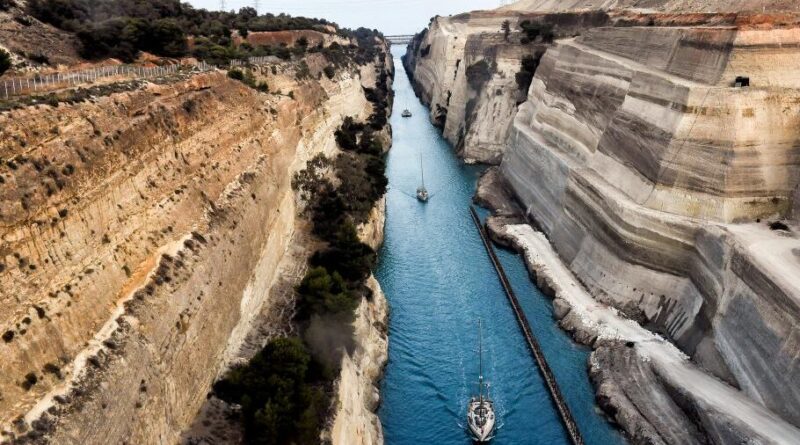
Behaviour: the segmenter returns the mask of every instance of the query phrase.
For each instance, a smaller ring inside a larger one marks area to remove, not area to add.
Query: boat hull
[[[492,402],[487,400],[481,401],[473,398],[468,406],[467,417],[469,432],[475,442],[480,443],[490,442],[494,435],[496,421]]]

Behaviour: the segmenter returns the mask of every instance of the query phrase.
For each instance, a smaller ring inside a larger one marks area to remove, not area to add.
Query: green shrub
[[[363,124],[357,123],[352,117],[348,116],[344,120],[342,124],[335,132],[335,139],[340,148],[353,151],[358,149],[358,135],[364,128]]]
[[[516,73],[515,77],[519,90],[526,93],[529,89],[536,71],[539,65],[543,52],[537,52],[534,56],[527,55],[522,59],[520,72]]]
[[[16,6],[16,4],[14,0],[0,0],[0,9],[1,11],[5,11],[9,10],[12,6]]]
[[[9,53],[1,49],[0,50],[0,75],[1,75],[11,67],[11,58]]]
[[[269,342],[246,366],[232,369],[223,379],[214,385],[215,394],[226,402],[241,404],[247,442],[252,444],[281,445],[290,443],[301,444],[316,444],[326,415],[329,402],[324,386],[329,379],[327,370],[313,359],[303,342],[297,338],[278,338]]]
[[[329,273],[325,267],[312,267],[307,273],[297,290],[298,296],[298,307],[297,318],[301,320],[307,320],[313,315],[346,314],[352,316],[354,310],[358,304],[358,297],[353,295],[348,289],[346,282],[338,272]]]
[[[551,43],[555,37],[554,28],[552,24],[544,23],[536,23],[526,20],[520,23],[520,27],[525,35],[521,40],[521,43],[525,44],[533,42],[540,38],[543,43]]]
[[[492,71],[488,62],[484,59],[469,66],[466,71],[467,81],[470,87],[477,91],[479,91],[482,87],[492,76]]]
[[[354,225],[349,221],[339,226],[337,232],[328,249],[316,253],[312,256],[311,265],[320,266],[332,272],[337,272],[346,280],[351,283],[356,283],[360,282],[368,277],[376,259],[376,254],[370,247],[360,241]]]
[[[228,77],[235,80],[242,81],[244,80],[244,74],[241,70],[237,69],[233,69],[229,71],[228,72]]]
[[[331,65],[327,65],[323,70],[324,73],[328,79],[332,79],[335,75],[335,68]]]
[[[360,155],[348,153],[343,153],[336,159],[336,170],[340,183],[338,191],[346,205],[346,210],[357,223],[365,222],[378,199],[385,194],[388,184],[388,180],[385,175],[385,160],[383,154],[377,155],[364,154]]]

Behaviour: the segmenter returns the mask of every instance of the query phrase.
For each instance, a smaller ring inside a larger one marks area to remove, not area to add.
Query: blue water
[[[470,444],[464,429],[465,404],[477,385],[477,319],[483,319],[485,373],[492,386],[490,392],[495,401],[500,426],[493,444],[568,444],[567,437],[542,380],[469,215],[468,207],[482,168],[464,165],[428,120],[426,108],[416,99],[400,63],[396,58],[395,107],[392,122],[395,142],[387,160],[390,189],[387,199],[386,237],[376,274],[391,305],[389,359],[382,388],[380,415],[387,445]],[[531,282],[520,257],[508,251],[497,252],[548,359],[587,444],[613,445],[624,440],[598,413],[586,369],[588,350],[573,343],[556,325],[551,314],[551,303]],[[413,195],[420,181],[420,156],[424,161],[426,184],[432,196],[428,204],[418,203]],[[414,117],[404,119],[399,115],[403,108],[411,109]]]

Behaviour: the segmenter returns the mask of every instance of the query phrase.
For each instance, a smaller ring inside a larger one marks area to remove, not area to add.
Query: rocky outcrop
[[[648,2],[649,10],[568,11],[548,1],[521,2],[506,10],[435,19],[428,31],[416,39],[407,58],[421,96],[431,104],[435,119],[445,97],[491,94],[491,79],[478,89],[452,79],[456,60],[493,60],[493,52],[468,51],[468,42],[502,38],[499,24],[504,20],[555,24],[555,43],[546,44],[526,99],[514,114],[508,127],[494,123],[493,130],[503,141],[501,175],[532,223],[543,232],[553,249],[595,301],[617,308],[624,316],[674,342],[697,367],[767,410],[776,419],[800,426],[800,395],[793,382],[800,381],[797,334],[800,323],[800,266],[795,223],[768,225],[777,219],[793,218],[799,179],[798,116],[788,111],[800,95],[796,64],[800,34],[797,14],[733,14],[731,3],[705,2],[696,8],[685,2]],[[642,443],[657,432],[668,443],[690,443],[702,436],[711,443],[729,443],[730,437],[758,437],[756,423],[733,434],[706,422],[710,418],[727,417],[726,407],[706,404],[693,383],[658,370],[650,377],[615,380],[623,396],[606,398],[608,409],[629,412],[622,426]],[[641,356],[605,350],[596,361],[598,381],[607,381],[614,368],[636,370]],[[471,134],[471,117],[448,109],[443,120],[445,135]],[[679,407],[674,423],[655,421],[652,415],[668,412],[670,404]],[[573,2],[565,5],[572,8],[615,6],[611,3]],[[647,398],[665,401],[659,409],[648,414]],[[570,33],[558,22],[582,16]],[[543,42],[526,45],[528,54],[537,54]],[[749,88],[734,85],[737,77],[749,77]],[[690,418],[698,435],[680,425]],[[495,106],[494,117],[505,119],[505,109]],[[491,76],[508,77],[501,68]],[[520,46],[512,35],[508,47]],[[688,14],[720,10],[726,13]],[[672,436],[679,430],[690,436]]]
[[[320,74],[324,63],[308,59],[312,77],[300,81],[291,62],[258,71],[277,94],[262,94],[217,72],[97,98],[72,105],[29,107],[0,115],[0,157],[3,161],[0,185],[0,288],[2,340],[0,347],[0,413],[4,441],[21,436],[49,443],[174,443],[202,405],[213,381],[237,356],[264,309],[287,303],[269,299],[296,225],[295,199],[290,176],[315,154],[337,150],[332,135],[344,116],[368,117],[372,109],[364,96],[359,69],[340,69],[332,81]]]

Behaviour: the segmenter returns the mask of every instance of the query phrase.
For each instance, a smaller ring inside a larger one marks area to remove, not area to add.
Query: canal
[[[387,445],[430,445],[470,444],[464,429],[466,402],[477,386],[478,319],[483,319],[485,376],[491,383],[490,392],[495,401],[499,426],[494,445],[565,444],[570,443],[526,344],[469,214],[469,205],[482,168],[463,164],[428,119],[428,111],[415,96],[398,57],[406,48],[393,47],[396,68],[394,113],[392,119],[394,145],[388,156],[387,174],[390,182],[384,244],[380,251],[376,275],[391,305],[389,359],[382,385],[382,404],[379,412]],[[497,252],[587,444],[615,445],[625,442],[598,412],[586,369],[588,349],[574,343],[553,321],[551,301],[531,283],[521,257],[503,250]],[[425,170],[425,183],[432,197],[426,205],[418,202],[413,195],[420,182],[420,158]],[[401,118],[403,108],[413,111],[412,118]]]

